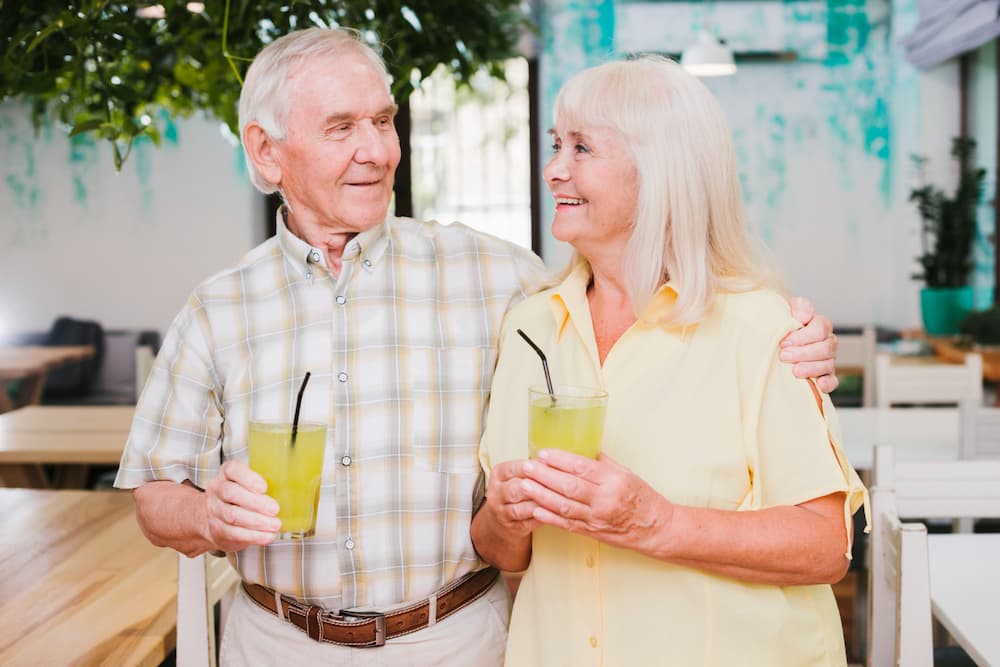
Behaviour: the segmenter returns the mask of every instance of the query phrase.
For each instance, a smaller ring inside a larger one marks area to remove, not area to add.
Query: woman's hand
[[[813,305],[805,298],[798,297],[790,299],[791,313],[794,318],[805,326],[788,334],[781,343],[780,360],[793,364],[793,373],[798,378],[814,378],[819,389],[827,394],[838,387],[839,381],[835,373],[835,360],[837,344],[831,321],[825,316],[816,314]]]
[[[532,515],[538,522],[590,537],[609,545],[643,551],[668,529],[673,513],[673,505],[630,470],[603,454],[594,460],[557,449],[547,449],[539,452],[537,460],[524,462],[524,476],[528,478],[521,481],[523,492],[537,507]]]

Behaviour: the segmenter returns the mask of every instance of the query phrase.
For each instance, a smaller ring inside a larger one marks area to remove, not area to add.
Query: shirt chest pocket
[[[403,443],[404,455],[411,456],[417,469],[441,472],[471,472],[479,470],[478,448],[482,432],[485,402],[493,369],[493,350],[488,346],[418,348],[409,352],[404,362],[408,366],[404,375],[411,380],[400,388],[410,427]]]

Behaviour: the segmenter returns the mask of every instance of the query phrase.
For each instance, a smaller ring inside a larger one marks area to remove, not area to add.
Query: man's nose
[[[388,161],[391,142],[398,141],[394,128],[390,129],[380,130],[371,122],[365,122],[360,124],[358,135],[358,142],[355,154],[355,161],[362,163],[384,164]]]

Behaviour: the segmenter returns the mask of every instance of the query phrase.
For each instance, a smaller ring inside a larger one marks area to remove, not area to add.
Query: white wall
[[[98,320],[106,328],[152,328],[164,332],[196,283],[233,262],[264,237],[262,201],[245,176],[241,151],[223,138],[217,122],[196,118],[168,124],[163,144],[158,148],[147,142],[136,146],[120,174],[115,172],[109,144],[84,138],[71,142],[60,130],[48,127],[36,138],[24,107],[7,103],[0,110],[0,335],[47,328],[56,316],[63,314]]]

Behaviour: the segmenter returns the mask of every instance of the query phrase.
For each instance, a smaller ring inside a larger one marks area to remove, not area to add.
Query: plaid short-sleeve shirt
[[[502,319],[507,310],[548,280],[543,264],[528,251],[457,224],[445,226],[394,217],[353,239],[345,248],[340,276],[327,271],[324,254],[289,232],[279,217],[277,235],[248,253],[235,267],[216,274],[198,287],[171,326],[138,405],[115,485],[130,489],[152,480],[190,481],[202,489],[226,458],[246,461],[249,420],[291,420],[297,392],[306,371],[313,373],[303,397],[300,421],[330,424],[315,537],[248,548],[234,555],[242,578],[325,608],[380,607],[418,599],[482,565],[471,544],[468,526],[481,489],[477,453]]]

